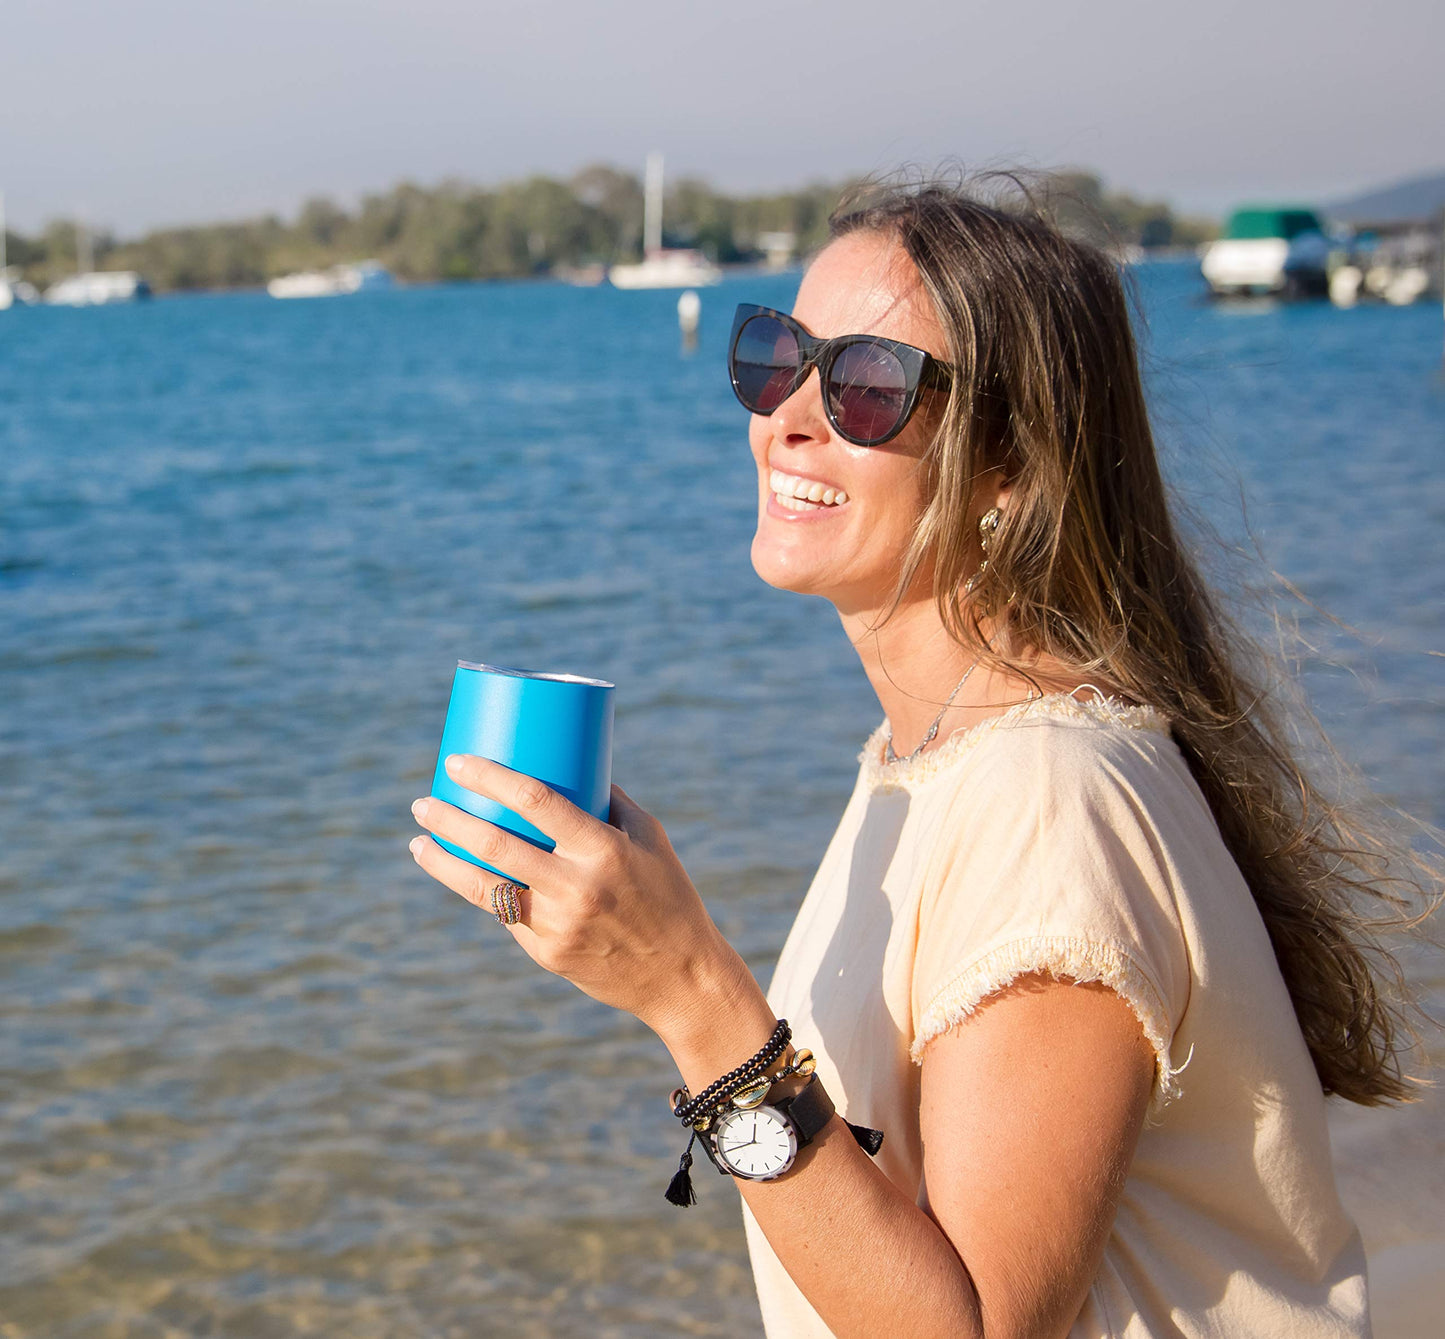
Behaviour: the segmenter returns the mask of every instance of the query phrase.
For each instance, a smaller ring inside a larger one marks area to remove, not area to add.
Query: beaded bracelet
[[[767,1043],[755,1054],[732,1071],[712,1083],[695,1098],[691,1098],[685,1086],[674,1090],[670,1103],[674,1115],[684,1124],[704,1128],[712,1123],[711,1109],[731,1099],[733,1093],[761,1078],[787,1047],[791,1040],[791,1029],[786,1020],[779,1020]],[[709,1113],[703,1122],[704,1113]]]
[[[770,1075],[764,1070],[754,1078],[745,1078],[728,1093],[720,1095],[712,1111],[700,1115],[691,1123],[701,1134],[710,1129],[716,1117],[725,1111],[729,1104],[740,1109],[749,1109],[761,1105],[768,1097],[772,1088],[794,1074],[808,1079],[816,1072],[817,1061],[810,1049],[803,1048],[796,1051],[791,1059]],[[669,1103],[675,1114],[679,1114],[679,1104],[688,1097],[685,1087],[673,1090]]]

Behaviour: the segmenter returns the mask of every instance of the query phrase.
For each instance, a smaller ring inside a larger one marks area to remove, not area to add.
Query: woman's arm
[[[931,1042],[924,1057],[921,1118],[930,1213],[888,1181],[835,1118],[778,1181],[737,1183],[788,1272],[837,1335],[1064,1336],[1078,1312],[1098,1264],[1150,1095],[1153,1055],[1129,1007],[1105,988],[1027,979],[994,997],[970,1019]],[[437,800],[418,801],[417,821],[530,885],[515,936],[529,954],[594,997],[635,1014],[661,1037],[694,1093],[761,1046],[776,1022],[759,986],[714,926],[656,821],[615,790],[612,828],[597,822],[539,783],[484,760],[468,758],[452,773],[462,784],[517,811],[558,843],[550,854]],[[413,845],[418,864],[482,907],[496,878],[420,837]]]
[[[1065,1336],[1095,1276],[1151,1094],[1154,1056],[1130,1007],[1106,987],[1027,977],[992,998],[970,1018],[932,1041],[924,1054],[921,1119],[930,1213],[925,1213],[878,1170],[837,1118],[777,1182],[737,1182],[759,1225],[790,1275],[837,1336]],[[672,1043],[691,1090],[726,1069],[719,1062],[689,1075],[689,1047]]]

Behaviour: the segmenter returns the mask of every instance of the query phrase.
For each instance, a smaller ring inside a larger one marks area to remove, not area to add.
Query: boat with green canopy
[[[1319,215],[1311,208],[1295,205],[1249,205],[1232,212],[1222,238],[1206,247],[1200,267],[1215,296],[1278,294],[1295,297],[1323,296],[1328,292],[1327,267],[1330,245]]]

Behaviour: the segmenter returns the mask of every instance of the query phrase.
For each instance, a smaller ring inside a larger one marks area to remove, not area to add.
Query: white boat
[[[78,307],[95,306],[129,302],[149,297],[151,293],[150,287],[144,278],[134,271],[87,271],[70,276],[57,282],[44,292],[45,304]]]
[[[338,264],[325,270],[300,272],[272,279],[267,285],[268,294],[276,298],[299,298],[336,296],[389,287],[393,281],[392,275],[378,260],[367,260],[358,262]]]
[[[13,306],[34,304],[40,298],[34,286],[20,277],[20,268],[8,266],[7,247],[7,237],[3,194],[0,194],[0,310],[7,310]]]
[[[39,295],[34,286],[19,277],[18,267],[0,267],[0,311],[7,310],[13,306],[31,305],[39,301]]]
[[[619,289],[664,289],[712,286],[721,281],[722,271],[698,250],[691,248],[666,248],[662,246],[663,159],[661,154],[653,153],[647,159],[644,211],[644,259],[638,263],[612,265],[607,273],[611,283]]]
[[[337,295],[341,290],[329,273],[318,271],[304,271],[274,278],[267,283],[267,291],[273,298],[299,298],[329,296]]]
[[[647,253],[643,261],[633,264],[613,265],[608,273],[611,283],[620,289],[659,289],[692,288],[717,284],[722,278],[721,270],[696,249],[660,248]]]
[[[1327,269],[1331,245],[1314,210],[1295,207],[1255,206],[1235,210],[1222,238],[1205,247],[1200,263],[1203,275],[1215,296],[1282,294],[1289,296],[1324,296],[1328,291]]]

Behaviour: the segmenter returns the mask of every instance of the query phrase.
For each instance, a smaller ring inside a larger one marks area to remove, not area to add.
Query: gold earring
[[[998,529],[1002,518],[1001,510],[997,507],[992,507],[980,518],[979,527],[980,545],[985,555],[985,561],[992,540]]]
[[[988,556],[990,545],[1001,523],[1002,513],[998,507],[992,507],[980,519],[978,526],[980,547],[983,554],[983,560],[978,570],[964,583],[964,594],[972,593],[982,580],[988,568]]]

